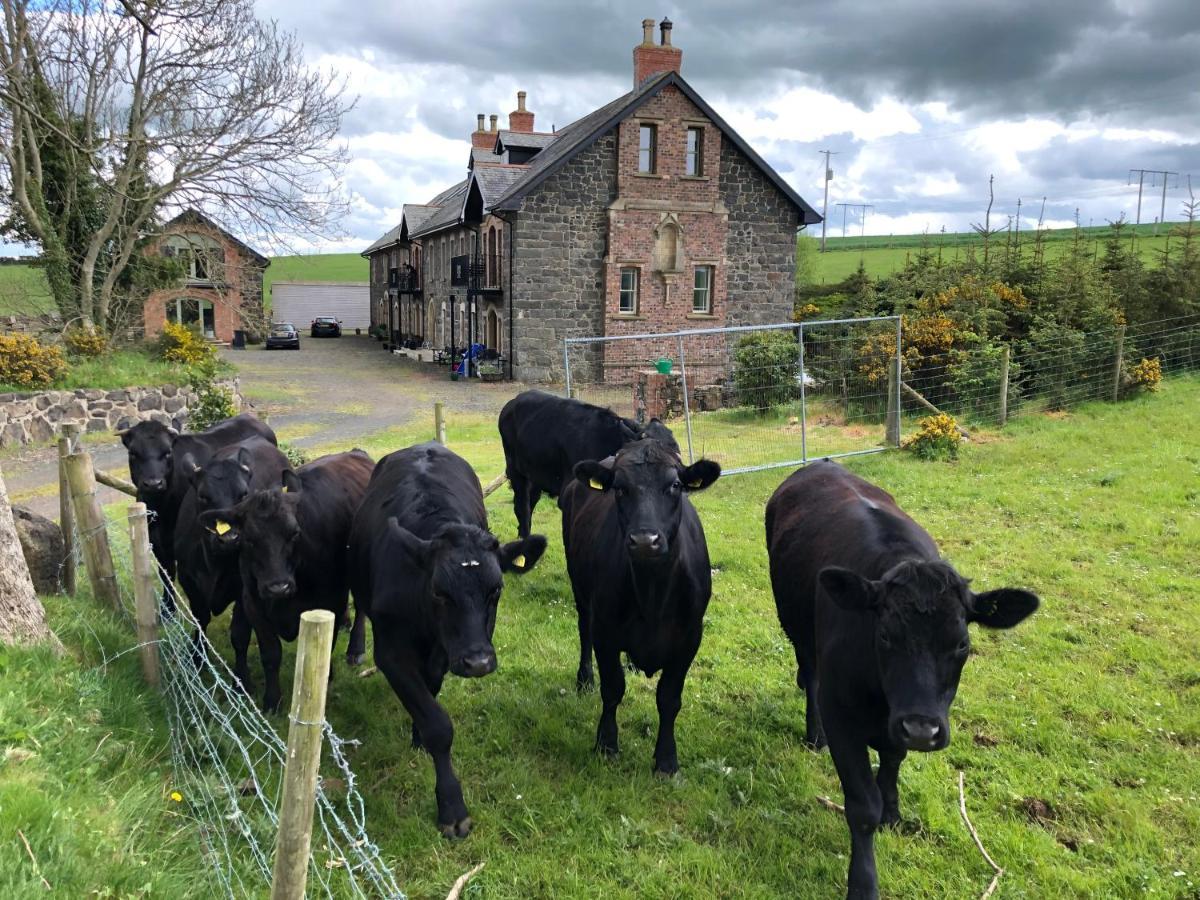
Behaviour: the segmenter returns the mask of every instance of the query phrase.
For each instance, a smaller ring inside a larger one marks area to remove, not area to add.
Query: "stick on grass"
[[[481,871],[486,864],[482,862],[462,875],[456,880],[446,898],[446,900],[458,900],[462,892],[469,880]]]
[[[51,885],[42,874],[38,863],[34,855],[30,845],[22,830],[18,829],[18,834],[25,848],[33,866],[35,875],[40,879],[46,890],[52,890]]]
[[[983,857],[994,871],[994,877],[985,892],[981,895],[981,900],[987,900],[995,891],[1001,877],[1004,873],[1004,869],[993,860],[984,847],[978,834],[968,816],[965,797],[965,777],[963,772],[959,771],[958,776],[959,798],[959,805],[961,816],[978,849]]]

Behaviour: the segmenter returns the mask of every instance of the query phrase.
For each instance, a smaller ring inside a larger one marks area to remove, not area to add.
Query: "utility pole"
[[[828,150],[817,151],[823,153],[825,157],[824,188],[824,196],[821,243],[821,251],[823,254],[826,250],[826,234],[828,201],[829,183],[832,178],[832,171],[830,167],[830,155],[836,155],[836,152]]]
[[[1162,175],[1163,181],[1162,203],[1159,218],[1155,226],[1155,234],[1157,234],[1158,223],[1165,220],[1165,206],[1168,177],[1179,173],[1162,170],[1149,170],[1136,168],[1130,170],[1128,184],[1132,184],[1132,177],[1135,172],[1139,174],[1139,192],[1135,225],[1140,224],[1140,218],[1144,181],[1146,174],[1152,175],[1152,187],[1155,186],[1155,181],[1158,175]]]

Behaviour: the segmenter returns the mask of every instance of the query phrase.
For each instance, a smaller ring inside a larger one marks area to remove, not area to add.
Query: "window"
[[[696,266],[694,272],[694,283],[692,312],[696,314],[712,314],[712,298],[713,266]]]
[[[688,127],[687,132],[687,138],[685,158],[685,174],[689,176],[703,176],[703,129],[699,127]]]
[[[223,250],[219,242],[209,236],[200,234],[173,234],[166,239],[165,248],[166,255],[173,256],[181,265],[185,280],[192,282],[221,281],[223,274],[222,262]]]
[[[202,299],[181,297],[167,300],[165,304],[165,319],[170,322],[191,327],[197,327],[205,338],[215,339],[215,311],[212,302]]]
[[[619,314],[636,314],[638,310],[638,294],[639,270],[635,268],[621,268],[620,273]]]
[[[656,125],[640,125],[639,144],[638,171],[642,173],[656,173],[657,129]]]

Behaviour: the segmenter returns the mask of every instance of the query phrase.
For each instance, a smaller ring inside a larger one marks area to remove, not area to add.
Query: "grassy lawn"
[[[891,897],[980,896],[992,876],[958,816],[956,772],[965,771],[970,814],[989,852],[1006,870],[998,897],[1196,897],[1200,878],[1200,636],[1194,625],[1200,519],[1200,421],[1200,377],[1166,381],[1160,393],[1118,405],[1092,404],[1063,418],[1031,415],[965,450],[957,464],[929,464],[898,452],[851,459],[848,467],[890,490],[978,589],[1023,585],[1042,595],[1043,609],[1014,632],[979,633],[952,714],[954,743],[942,754],[911,754],[901,773],[901,809],[920,824],[915,834],[883,833],[876,844],[882,893]],[[351,754],[367,804],[368,828],[412,898],[442,897],[459,873],[485,860],[466,897],[830,897],[843,891],[848,839],[843,819],[814,800],[841,795],[830,759],[802,747],[804,700],[794,685],[794,658],[776,618],[766,566],[762,519],[765,502],[786,473],[773,471],[726,478],[696,498],[716,571],[704,642],[690,675],[678,724],[681,775],[667,782],[650,773],[656,715],[652,681],[631,674],[620,713],[622,755],[608,762],[591,752],[600,697],[573,691],[578,639],[556,508],[543,499],[534,520],[551,544],[537,570],[507,583],[496,631],[500,671],[480,681],[448,678],[441,697],[456,726],[454,759],[477,830],[466,841],[449,845],[435,831],[432,764],[408,746],[408,720],[383,677],[353,678],[338,653],[327,713],[338,734],[363,741]],[[101,895],[208,896],[194,833],[173,816],[160,704],[137,686],[132,653],[101,669],[98,644],[112,653],[133,643],[90,607],[53,598],[49,615],[71,652],[63,658],[9,648],[0,661],[0,708],[8,750],[0,767],[0,829],[25,832],[46,877],[61,896]],[[493,418],[449,414],[448,441],[488,481],[504,468]],[[0,895],[44,893],[16,840],[13,861],[0,872]],[[355,442],[376,456],[432,434],[431,419]],[[508,489],[488,498],[493,528],[503,540],[516,534]],[[226,625],[209,629],[228,658]]]
[[[0,270],[0,315],[36,315],[54,310],[54,303],[48,288],[43,270],[31,265],[1,265]]]
[[[369,280],[368,261],[356,253],[342,253],[277,257],[273,258],[264,275],[264,301],[270,310],[272,284],[277,281],[364,282]]]
[[[180,366],[159,360],[140,350],[133,349],[110,352],[95,359],[70,359],[68,372],[48,389],[63,390],[81,388],[92,388],[104,390],[114,390],[132,387],[149,387],[170,383],[183,384],[184,373]],[[0,383],[0,392],[29,392],[28,388]]]

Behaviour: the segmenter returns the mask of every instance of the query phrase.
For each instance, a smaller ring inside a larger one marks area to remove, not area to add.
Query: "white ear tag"
[[[478,560],[467,560],[460,563],[461,567],[478,567],[480,564]]]

